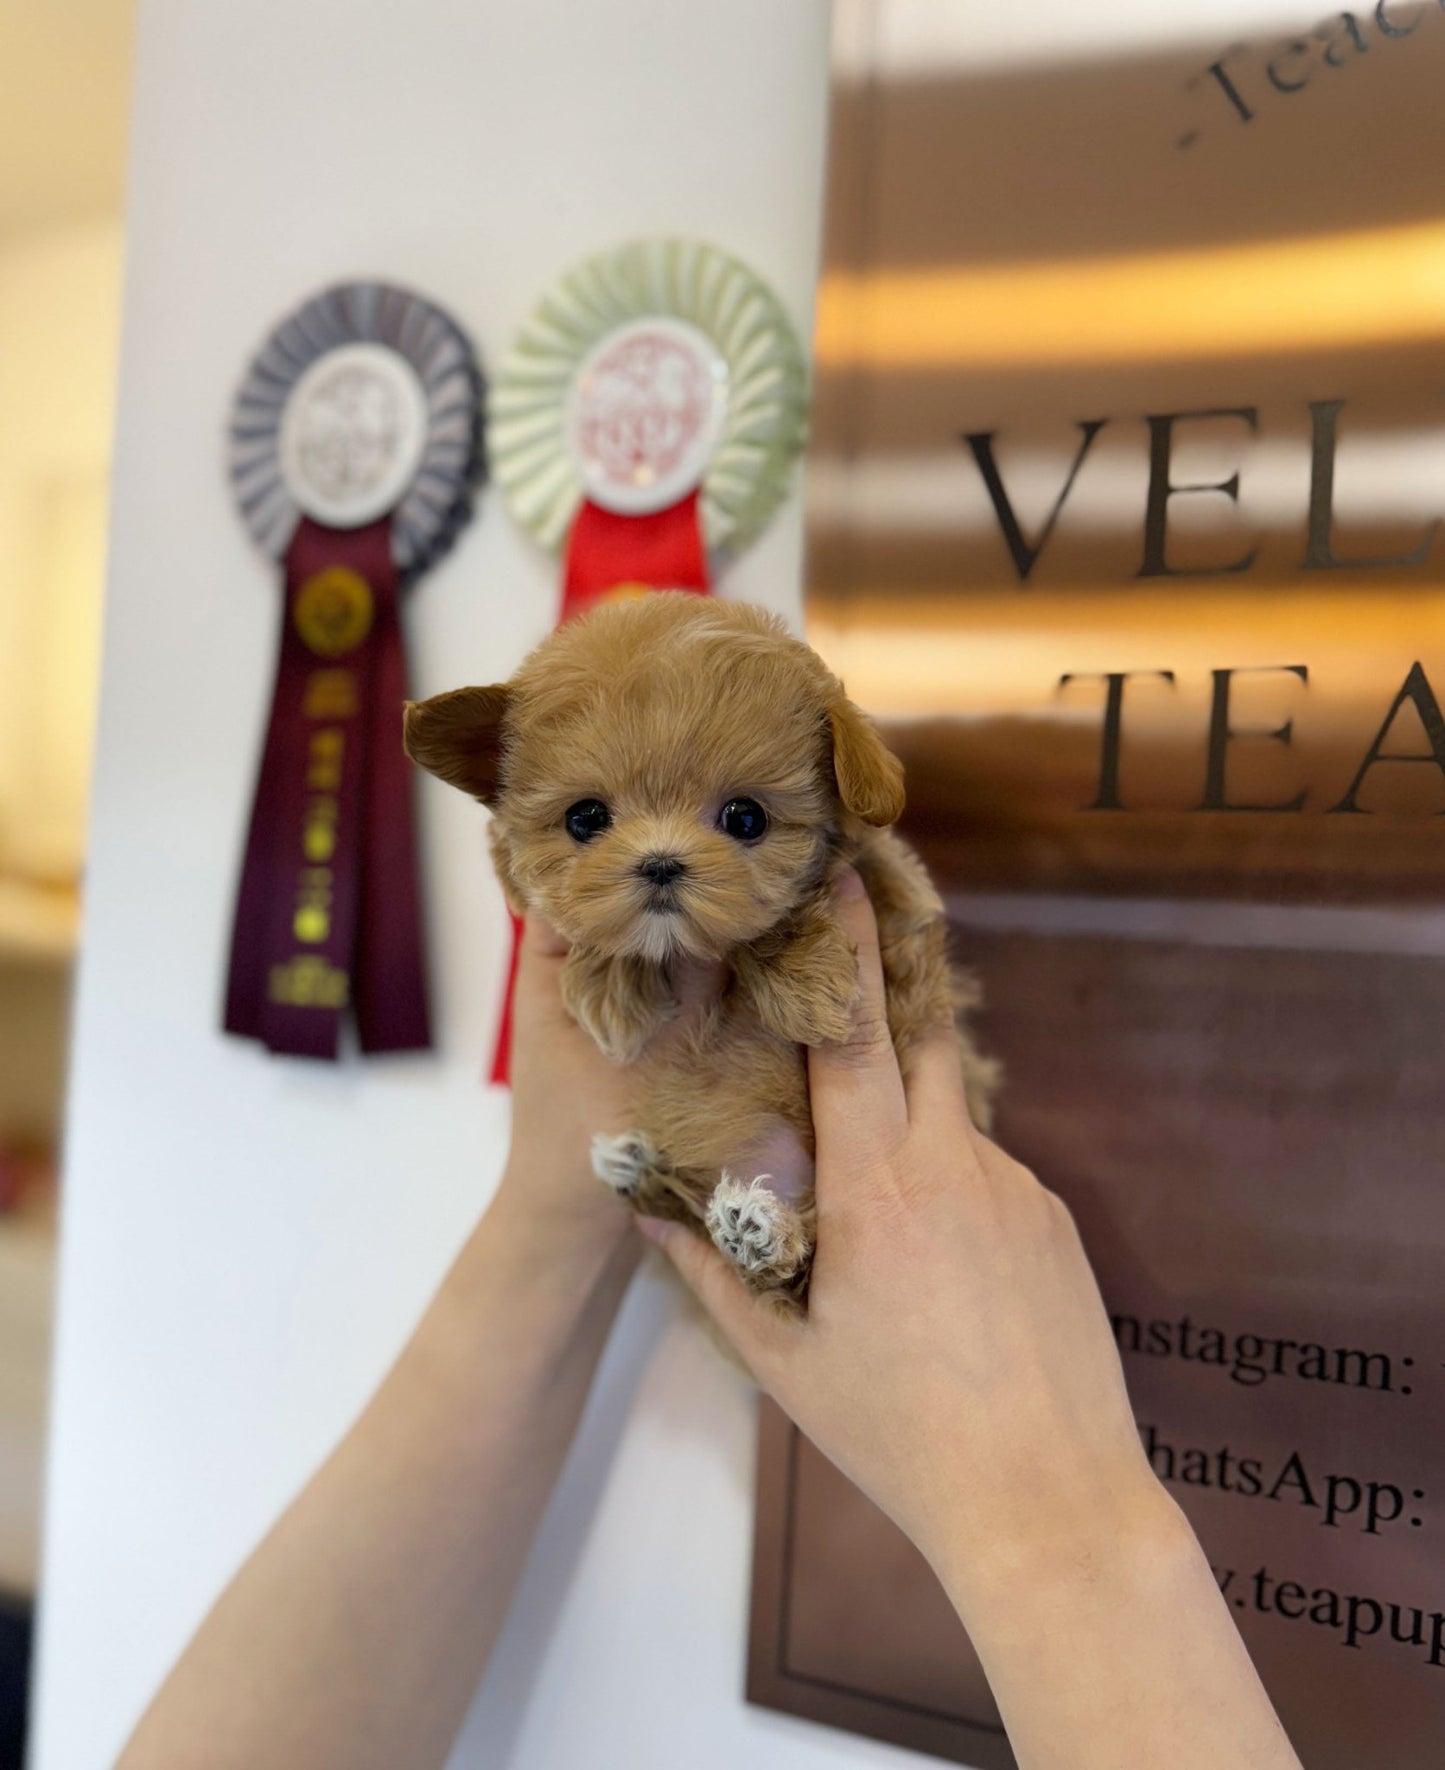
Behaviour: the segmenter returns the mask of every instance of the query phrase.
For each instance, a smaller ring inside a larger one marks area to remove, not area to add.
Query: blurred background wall
[[[34,1770],[102,1770],[220,1586],[377,1382],[491,1191],[505,1146],[507,1102],[482,1085],[507,955],[506,926],[475,806],[428,780],[420,803],[439,1050],[431,1056],[328,1066],[278,1061],[218,1030],[233,891],[274,662],[279,589],[234,512],[223,468],[226,412],[245,363],[276,319],[328,281],[367,274],[403,281],[449,308],[493,366],[547,285],[579,257],[638,233],[698,235],[744,257],[776,288],[804,337],[811,329],[821,206],[828,14],[820,0],[679,7],[668,0],[247,1],[145,0],[139,23],[127,222],[125,305],[101,691],[63,1194],[63,1270],[48,1492]],[[582,1434],[456,1758],[491,1765],[819,1766],[837,1761],[835,1741],[742,1704],[755,1400],[658,1274],[631,1293]],[[422,693],[505,675],[556,619],[559,575],[486,491],[474,526],[406,608],[413,688]],[[798,497],[720,587],[799,615],[802,544]]]
[[[132,0],[11,0],[0,13],[0,1767],[20,1763],[32,1607],[39,1559],[40,1503],[55,1260],[55,1186],[98,673],[106,505],[119,322],[125,141],[133,17]]]

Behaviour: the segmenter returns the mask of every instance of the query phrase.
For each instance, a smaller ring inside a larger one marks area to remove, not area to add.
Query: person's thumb
[[[765,1363],[787,1326],[767,1303],[748,1292],[717,1250],[677,1222],[642,1216],[638,1225],[642,1233],[662,1251],[755,1377],[762,1381],[761,1364]]]
[[[543,917],[532,912],[517,935],[516,969],[513,996],[513,1017],[525,1029],[569,1022],[561,996],[561,977],[568,950],[567,943]]]

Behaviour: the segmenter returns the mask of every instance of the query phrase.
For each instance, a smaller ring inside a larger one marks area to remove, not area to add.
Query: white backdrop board
[[[474,806],[428,781],[421,798],[439,1051],[427,1058],[322,1066],[275,1060],[217,1030],[232,896],[273,665],[279,590],[230,507],[221,444],[230,395],[249,355],[275,319],[330,280],[371,275],[410,284],[454,313],[492,364],[548,282],[580,256],[635,234],[695,235],[741,255],[775,286],[806,336],[816,271],[826,93],[827,15],[823,0],[739,0],[703,7],[658,0],[369,0],[249,0],[245,7],[148,0],[141,21],[132,161],[123,355],[100,722],[68,1140],[58,1349],[34,1770],[102,1770],[220,1586],[368,1396],[487,1198],[502,1159],[508,1106],[480,1083],[504,974],[504,922]],[[458,1747],[457,1764],[544,1767],[887,1764],[904,1756],[742,1705],[754,1402],[653,1272],[633,1292],[512,1618]],[[488,492],[477,523],[408,609],[413,685],[420,693],[505,675],[554,618],[558,577]],[[795,612],[802,531],[796,499],[723,588]]]

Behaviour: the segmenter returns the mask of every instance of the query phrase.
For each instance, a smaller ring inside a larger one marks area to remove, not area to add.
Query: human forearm
[[[585,1216],[578,1224],[527,1207],[519,1175],[503,1183],[496,1203],[465,1246],[415,1334],[367,1409],[226,1590],[163,1688],[121,1759],[123,1770],[320,1770],[441,1764],[497,1633],[581,1410],[595,1365],[634,1261],[630,1238]]]
[[[1116,1770],[1117,1765],[1169,1764],[1173,1770],[1299,1770],[1299,1764],[1247,1655],[1197,1540],[1173,1501],[1150,1478],[1105,1515],[1071,1518],[1064,1511],[1039,1519],[1036,1540],[938,1553],[934,1563],[978,1651],[1021,1770]]]

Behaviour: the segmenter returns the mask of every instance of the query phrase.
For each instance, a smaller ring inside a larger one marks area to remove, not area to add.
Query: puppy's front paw
[[[659,1172],[665,1164],[661,1151],[644,1132],[629,1132],[614,1136],[596,1133],[591,1142],[591,1162],[595,1176],[623,1198],[633,1198],[649,1175]]]
[[[796,1209],[771,1191],[764,1175],[748,1183],[724,1173],[709,1202],[705,1222],[712,1241],[751,1287],[760,1290],[786,1288],[806,1266],[811,1250],[802,1221]]]

